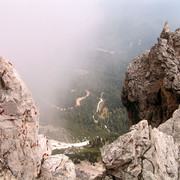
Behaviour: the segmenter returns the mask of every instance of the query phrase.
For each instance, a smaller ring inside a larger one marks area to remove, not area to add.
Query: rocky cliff
[[[75,179],[76,177],[74,164],[64,155],[50,156],[51,150],[48,144],[48,140],[46,139],[45,135],[38,135],[39,125],[39,112],[38,108],[33,99],[32,96],[19,76],[16,71],[12,64],[5,59],[0,56],[0,179],[9,179],[32,180],[38,178],[43,180],[48,179]]]
[[[125,180],[127,179],[132,180],[144,179],[155,180],[178,180],[180,177],[180,126],[180,109],[179,105],[180,101],[180,29],[170,33],[168,23],[166,22],[157,44],[152,47],[150,51],[147,51],[140,57],[135,58],[128,68],[126,73],[126,77],[122,92],[122,100],[128,111],[131,127],[130,132],[125,134],[112,143],[101,148],[102,160],[106,168],[106,172],[102,175],[98,176],[95,180],[112,180],[110,179]]]
[[[179,175],[178,171],[179,167],[179,151],[178,147],[180,143],[180,108],[174,114],[172,118],[165,123],[161,125],[158,129],[148,126],[147,120],[142,120],[137,124],[132,126],[129,133],[119,137],[118,139],[111,144],[103,147],[101,150],[102,160],[106,168],[106,173],[101,177],[96,178],[99,179],[108,179],[127,180],[125,179],[134,180],[142,179],[159,180],[178,180]]]
[[[157,44],[152,47],[150,51],[146,51],[142,56],[135,58],[129,66],[126,72],[126,76],[122,92],[122,99],[123,103],[126,107],[128,112],[130,121],[130,125],[137,124],[141,119],[146,119],[151,126],[156,127],[168,119],[172,117],[173,112],[177,109],[180,102],[180,29],[178,29],[174,32],[170,32],[169,27],[167,22],[166,22]]]

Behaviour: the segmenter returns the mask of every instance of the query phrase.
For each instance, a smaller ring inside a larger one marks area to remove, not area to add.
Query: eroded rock
[[[70,159],[66,156],[62,154],[57,154],[59,155],[50,156],[45,158],[41,169],[41,180],[74,180],[76,179],[75,166]]]
[[[115,179],[127,179],[131,180],[144,179],[148,179],[157,180],[161,179],[172,180],[172,179],[177,180],[178,178],[178,167],[179,169],[178,156],[179,152],[178,148],[175,144],[172,136],[167,135],[155,128],[153,129],[149,126],[147,121],[143,120],[138,123],[131,128],[130,132],[120,137],[110,145],[104,146],[101,150],[102,159],[106,167],[106,171],[105,176],[98,179],[107,179],[107,177]]]
[[[122,103],[126,106],[129,116],[130,121],[130,125],[136,124],[143,119],[147,119],[149,124],[153,126],[153,127],[157,127],[168,119],[172,117],[173,112],[177,109],[180,102],[180,31],[170,32],[169,27],[167,21],[163,30],[157,44],[152,47],[150,51],[146,51],[143,55],[134,59],[128,68],[126,72],[126,76],[122,92]]]
[[[10,62],[1,57],[0,58],[0,178],[12,177],[8,179],[12,179],[15,178],[25,180],[34,179],[39,176],[42,161],[44,156],[48,155],[52,152],[48,146],[48,142],[44,135],[38,135],[39,125],[39,110],[30,93],[16,71]]]
[[[166,121],[166,123],[161,124],[158,128],[158,130],[164,133],[173,137],[175,144],[178,147],[180,153],[180,107],[179,106],[179,110],[178,108],[173,114],[173,117]],[[180,163],[180,154],[179,152],[179,165]]]

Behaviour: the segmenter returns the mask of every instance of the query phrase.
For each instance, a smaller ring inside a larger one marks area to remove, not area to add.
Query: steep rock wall
[[[106,172],[102,175],[97,176],[95,180],[113,180],[111,179],[124,180],[129,179],[134,180],[143,179],[160,180],[158,179],[177,180],[180,178],[180,132],[180,80],[180,29],[170,33],[168,23],[166,22],[157,44],[152,47],[150,51],[147,51],[140,57],[135,58],[128,68],[122,92],[122,100],[128,111],[131,127],[129,132],[120,137],[112,143],[101,148],[102,160],[106,168]]]
[[[53,180],[59,179],[74,180],[76,179],[75,168],[74,164],[66,156],[62,155],[50,156],[51,152],[48,141],[44,135],[38,135],[39,127],[39,110],[30,93],[16,71],[12,64],[5,59],[0,56],[0,179],[7,179],[12,180],[16,179],[21,180],[33,180],[37,178],[44,180],[55,179]]]
[[[13,176],[19,179],[33,179],[39,175],[42,161],[44,154],[50,154],[50,150],[48,147],[47,141],[44,135],[38,135],[39,125],[39,112],[38,108],[33,99],[32,96],[19,76],[14,68],[12,64],[5,59],[0,56],[0,168],[1,166],[0,176],[8,176],[9,173],[9,177]]]
[[[174,32],[170,32],[169,29],[168,23],[166,22],[157,44],[152,47],[150,51],[146,51],[143,55],[134,59],[128,68],[126,72],[126,76],[122,92],[122,102],[126,107],[129,115],[130,125],[137,124],[140,120],[144,119],[148,120],[148,123],[154,127],[158,127],[158,125],[164,122],[168,119],[172,117],[173,112],[177,109],[180,102],[180,29],[178,29]]]

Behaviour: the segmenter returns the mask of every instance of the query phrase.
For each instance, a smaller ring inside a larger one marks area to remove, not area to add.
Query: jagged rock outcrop
[[[172,117],[173,112],[177,109],[180,102],[180,29],[178,29],[174,32],[170,32],[168,24],[166,21],[163,31],[158,39],[158,43],[153,46],[150,51],[146,51],[142,56],[135,58],[128,68],[126,72],[126,76],[122,92],[122,103],[126,106],[128,113],[130,121],[130,125],[135,124],[144,119],[148,120],[148,123],[154,127],[157,127],[168,119]]]
[[[172,118],[166,121],[166,123],[161,124],[158,128],[158,130],[164,133],[173,137],[175,144],[175,146],[176,144],[179,150],[179,165],[180,163],[180,107],[179,105],[179,109],[175,111]],[[180,174],[180,169],[179,172]],[[180,179],[180,176],[179,177]]]
[[[41,172],[41,180],[75,180],[76,178],[75,167],[72,161],[66,156],[62,154],[58,154],[58,155],[51,156],[44,159],[44,161],[42,165]]]
[[[46,138],[42,135],[38,135],[39,117],[39,111],[30,93],[18,75],[16,71],[10,62],[1,57],[0,60],[0,161],[1,171],[0,176],[5,176],[3,175],[7,170],[11,172],[12,176],[16,177],[18,179],[32,179],[38,176],[39,172],[40,174],[41,161],[44,154],[49,154],[50,150],[46,142]]]
[[[175,112],[173,117],[156,130],[156,128],[152,129],[151,126],[148,126],[148,122],[145,120],[140,121],[139,123],[131,127],[130,132],[120,137],[110,145],[104,146],[101,150],[102,160],[106,167],[106,172],[104,176],[96,179],[127,179],[131,180],[144,179],[158,180],[160,179],[173,180],[178,180],[179,156],[179,150],[177,146],[175,146],[179,144],[179,138],[180,126],[178,126],[174,129],[170,130],[172,126],[180,123],[180,109]],[[160,131],[166,131],[170,134],[174,134],[176,140],[174,141],[173,137],[166,134]],[[164,129],[169,126],[169,131]]]
[[[120,137],[115,141],[112,144],[104,146],[101,150],[102,160],[106,168],[106,172],[102,176],[98,176],[95,180],[109,180],[114,179],[131,180],[144,179],[157,180],[161,179],[168,180],[178,180],[180,177],[180,126],[180,108],[178,109],[180,102],[180,29],[170,33],[168,23],[166,22],[157,44],[147,51],[140,57],[135,58],[128,68],[122,92],[122,100],[128,111],[131,126],[130,132]]]
[[[32,96],[19,76],[16,71],[12,64],[5,59],[0,56],[0,179],[5,179],[32,180],[38,177],[42,179],[57,179],[57,174],[61,172],[61,174],[69,174],[73,177],[67,176],[66,179],[72,180],[74,179],[75,169],[74,165],[66,156],[58,155],[54,157],[49,155],[51,154],[51,150],[49,146],[48,141],[44,135],[38,135],[39,125],[39,112],[38,108],[33,99]],[[55,168],[53,173],[51,167],[59,167],[57,169]],[[67,169],[70,163],[72,168]],[[48,177],[43,176],[48,173]],[[44,169],[47,169],[46,173],[45,174]]]

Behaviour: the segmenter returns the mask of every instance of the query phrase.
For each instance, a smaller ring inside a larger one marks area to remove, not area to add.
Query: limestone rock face
[[[0,178],[7,177],[12,179],[15,178],[25,180],[34,179],[39,176],[41,166],[43,158],[47,155],[47,156],[52,152],[48,146],[48,142],[44,135],[38,135],[39,125],[39,112],[38,108],[33,99],[32,96],[19,76],[11,63],[4,59],[5,58],[0,57]]]
[[[46,139],[45,135],[38,135],[39,127],[39,112],[38,108],[33,99],[32,96],[21,79],[12,65],[12,64],[5,59],[0,56],[0,179],[7,179],[12,180],[16,179],[21,180],[32,180],[37,178],[44,180],[54,180],[58,179],[67,180],[76,180],[75,167],[71,160],[65,155],[60,155],[50,156],[51,152],[48,140]]]
[[[155,128],[153,130],[146,120],[142,120],[137,124],[131,127],[130,132],[120,137],[110,145],[104,146],[101,150],[102,160],[106,168],[106,172],[104,176],[98,179],[127,179],[131,180],[146,179],[157,180],[161,179],[172,180],[178,180],[178,170],[179,166],[178,159],[179,152],[178,148],[174,142],[173,137],[166,134],[162,132]],[[180,132],[180,128],[176,133]]]
[[[62,154],[57,154],[59,155],[50,156],[45,158],[41,169],[41,180],[74,180],[76,179],[75,166],[72,162],[68,157]]]
[[[177,109],[180,102],[180,29],[178,29],[174,32],[169,32],[169,27],[167,21],[158,41],[158,43],[153,46],[150,51],[146,51],[143,55],[134,59],[128,68],[126,72],[126,76],[122,92],[122,103],[126,106],[129,116],[130,121],[130,125],[138,123],[141,119],[147,119],[149,124],[153,126],[153,127],[157,127],[168,119],[172,117],[173,112]]]
[[[175,146],[176,144],[179,150],[179,165],[180,163],[180,106],[179,109],[178,109],[173,113],[173,117],[170,119],[166,121],[166,123],[161,124],[158,128],[158,130],[164,133],[173,137],[175,144]]]
[[[130,132],[120,137],[111,144],[104,146],[101,150],[102,160],[106,168],[106,171],[103,176],[98,176],[95,180],[110,180],[114,179],[121,180],[135,180],[142,179],[157,180],[161,179],[166,180],[178,180],[180,176],[179,168],[180,162],[180,108],[178,109],[180,101],[180,29],[178,29],[174,32],[170,32],[168,23],[166,22],[157,44],[147,51],[140,57],[135,58],[128,68],[122,92],[122,100],[128,111],[131,126]]]

